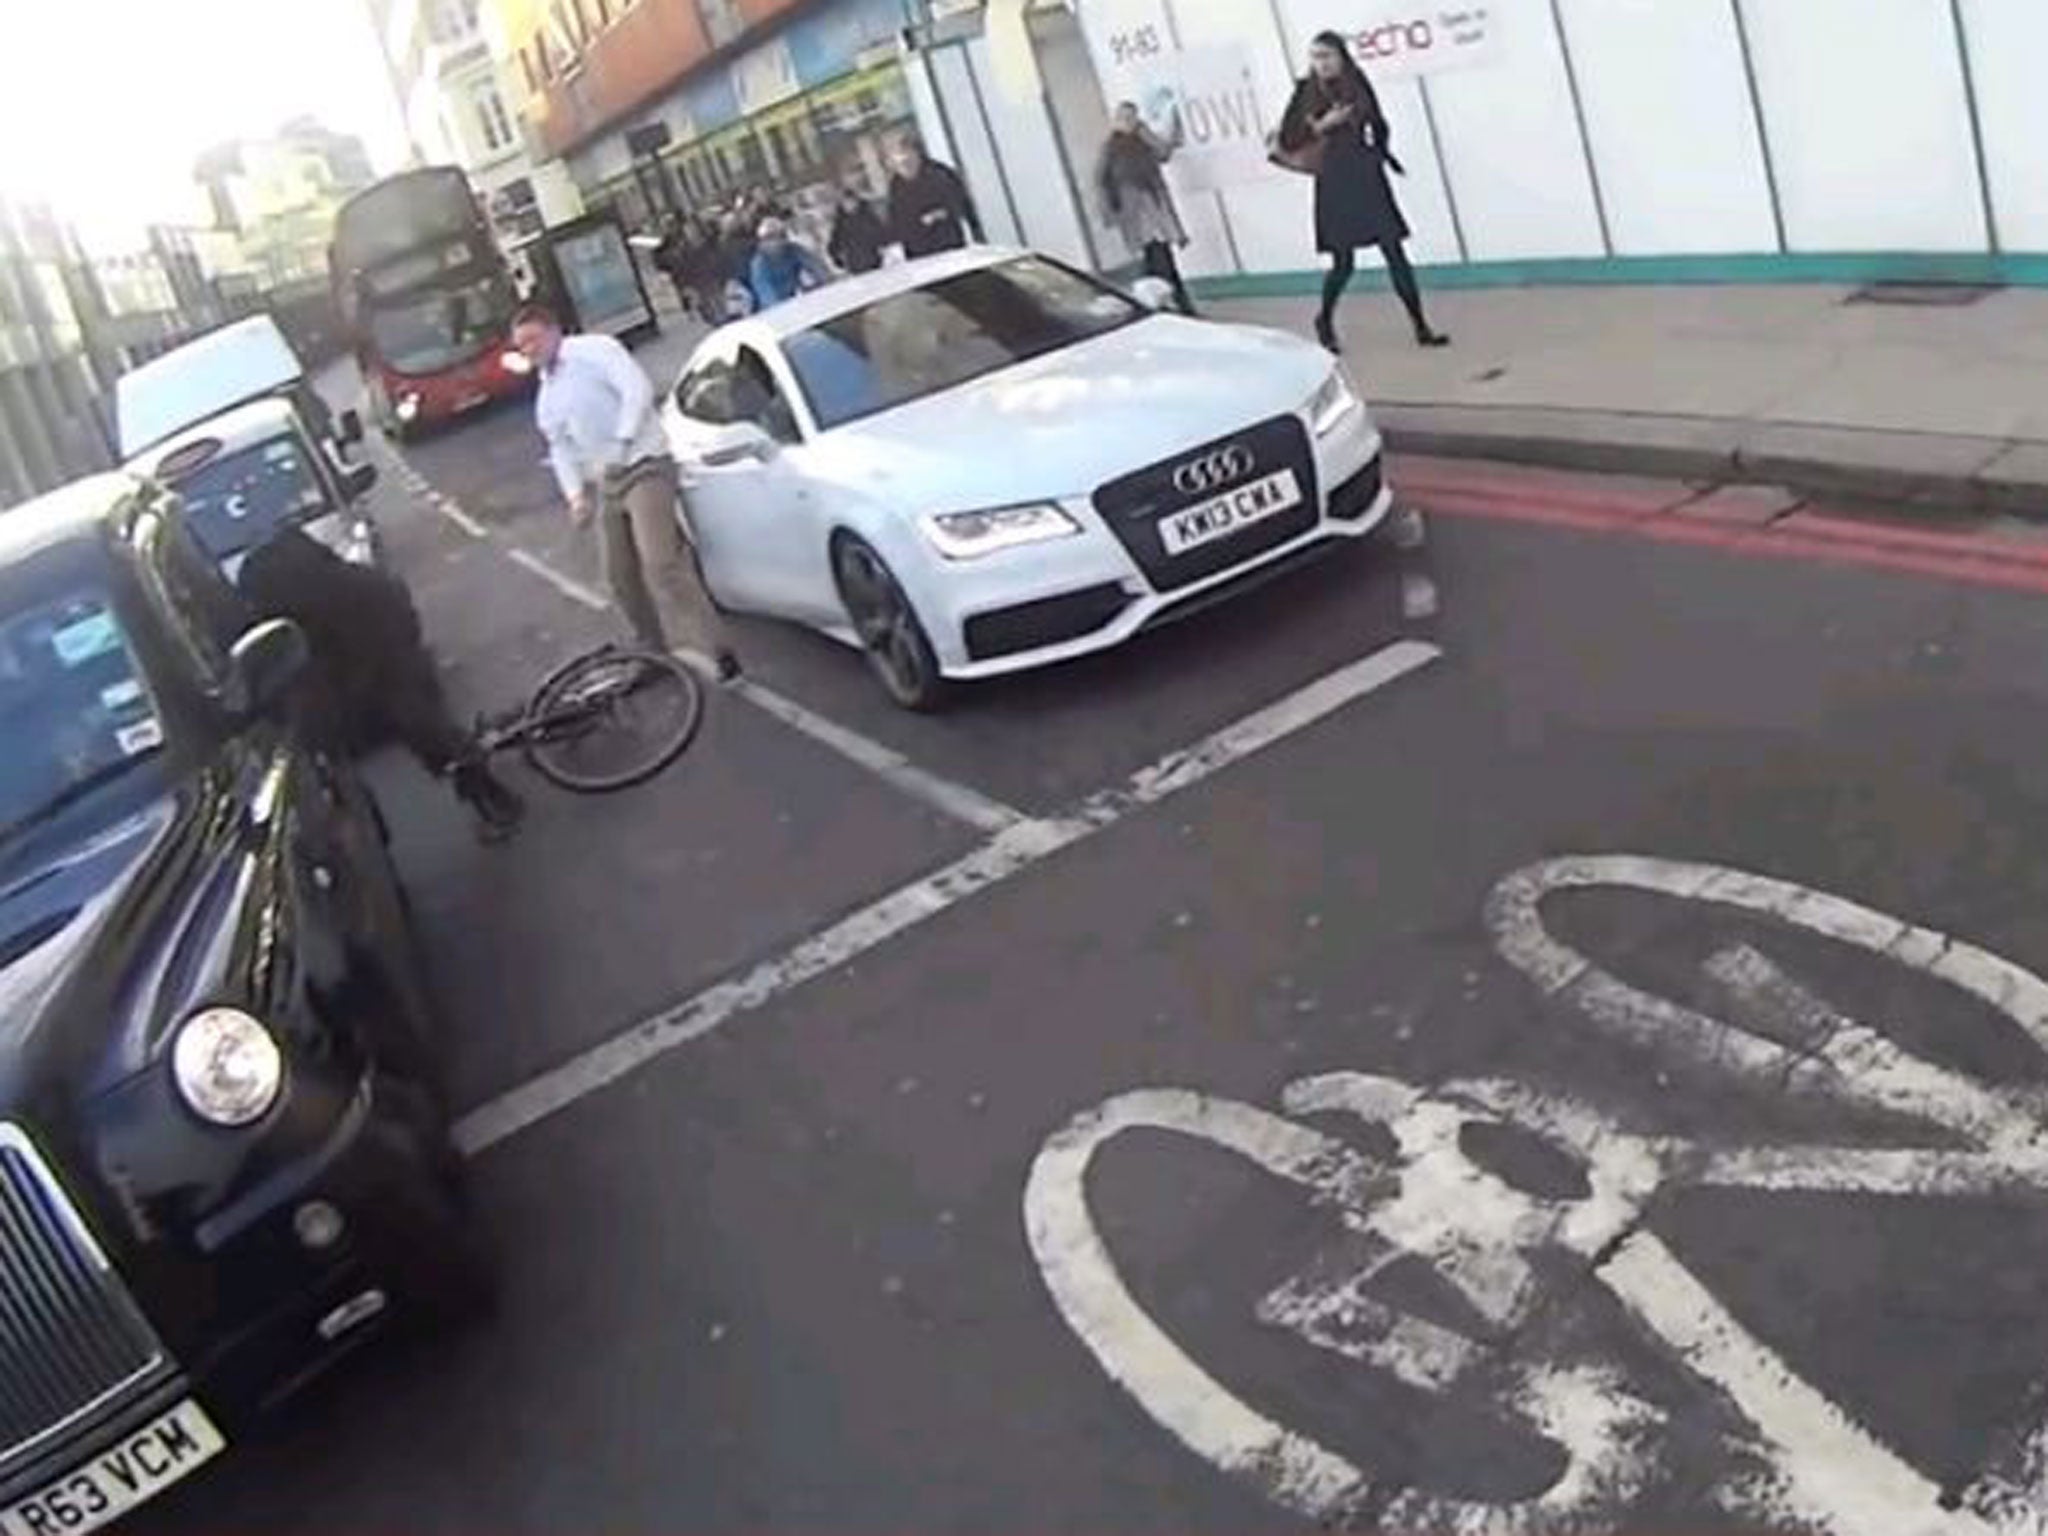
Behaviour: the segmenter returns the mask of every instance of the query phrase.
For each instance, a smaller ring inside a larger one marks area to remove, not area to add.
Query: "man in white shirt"
[[[622,344],[607,335],[564,335],[557,317],[543,305],[527,305],[515,316],[512,339],[540,376],[535,420],[547,444],[549,461],[577,526],[597,522],[605,576],[620,610],[642,645],[658,651],[693,645],[714,659],[721,680],[733,681],[741,671],[720,615],[710,600],[683,529],[677,469],[661,434],[652,384]]]

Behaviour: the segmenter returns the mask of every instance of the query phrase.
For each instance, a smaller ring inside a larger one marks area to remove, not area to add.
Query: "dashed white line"
[[[539,1124],[662,1056],[731,1023],[934,917],[1122,820],[1130,812],[1185,790],[1435,661],[1443,654],[1434,645],[1403,640],[1336,671],[1270,707],[1135,775],[1123,788],[1092,797],[1072,816],[1015,822],[954,864],[893,891],[784,953],[641,1022],[466,1115],[455,1128],[456,1144],[473,1156]]]
[[[870,772],[903,793],[976,830],[993,835],[1023,820],[1022,813],[967,786],[925,770],[891,748],[836,723],[756,682],[745,681],[731,689],[734,695]],[[507,558],[584,607],[603,612],[610,606],[605,596],[520,546],[498,541]],[[490,532],[454,499],[439,492],[401,461],[401,473],[417,496],[471,537],[488,541]],[[713,659],[695,651],[681,648],[674,653],[704,679],[717,680]]]
[[[507,557],[514,563],[545,581],[570,599],[590,609],[604,612],[609,606],[607,599],[595,590],[557,570],[549,564],[522,548],[506,546]]]
[[[485,527],[452,499],[437,495],[432,498],[432,504],[453,524],[474,539],[485,539],[488,535]]]
[[[732,690],[757,708],[866,769],[908,795],[925,802],[949,816],[986,833],[999,833],[1024,819],[1021,813],[967,786],[931,773],[884,745],[840,725],[759,684],[746,680]]]

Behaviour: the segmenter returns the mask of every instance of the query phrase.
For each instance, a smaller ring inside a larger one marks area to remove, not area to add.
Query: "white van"
[[[174,349],[122,376],[116,381],[115,400],[120,455],[126,462],[202,421],[255,399],[309,391],[304,367],[273,318],[264,314],[231,324]]]
[[[356,564],[379,564],[382,551],[373,520],[357,505],[376,481],[374,465],[345,462],[340,452],[362,441],[361,423],[354,410],[333,414],[313,389],[295,352],[270,316],[259,316],[222,328],[153,360],[117,380],[115,393],[119,445],[128,470],[164,482],[179,493],[198,541],[234,576],[248,552],[286,526],[296,526]]]

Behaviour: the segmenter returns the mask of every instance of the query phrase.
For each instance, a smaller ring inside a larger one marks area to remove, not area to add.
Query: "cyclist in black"
[[[425,646],[417,612],[405,584],[382,572],[351,564],[299,529],[292,527],[250,553],[236,579],[246,599],[260,614],[291,619],[305,632],[326,697],[310,724],[346,746],[387,736],[396,739],[436,778],[444,779],[475,816],[480,837],[493,842],[509,837],[524,819],[525,801],[469,750],[469,737],[452,717],[434,663]]]

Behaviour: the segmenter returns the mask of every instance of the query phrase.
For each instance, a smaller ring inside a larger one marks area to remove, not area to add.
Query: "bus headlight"
[[[192,1111],[211,1124],[227,1127],[247,1126],[269,1112],[281,1091],[284,1072],[283,1056],[271,1032],[258,1019],[237,1009],[208,1008],[191,1016],[181,1027],[172,1046],[171,1067],[178,1093]]]

